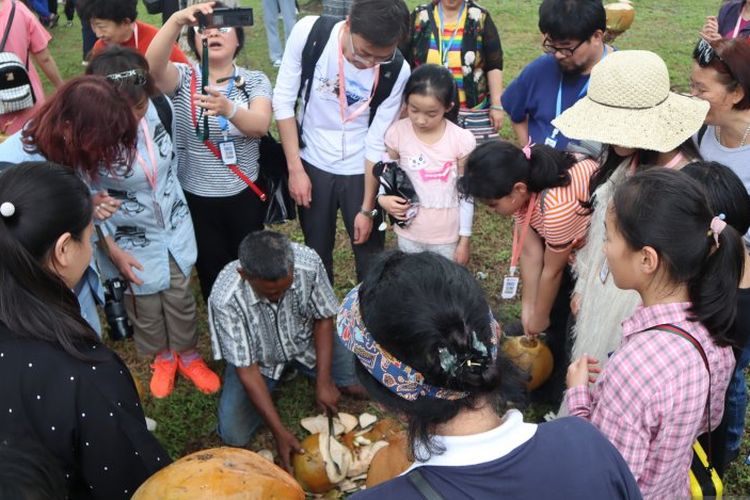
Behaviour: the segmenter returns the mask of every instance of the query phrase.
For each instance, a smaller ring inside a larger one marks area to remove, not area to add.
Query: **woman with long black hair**
[[[56,457],[65,474],[69,496],[73,498],[129,498],[142,481],[171,461],[157,440],[148,432],[140,402],[130,372],[118,356],[102,344],[92,327],[82,317],[73,289],[90,264],[93,205],[88,187],[70,169],[45,162],[28,162],[9,169],[0,175],[0,343],[0,429],[11,436],[36,440]]]

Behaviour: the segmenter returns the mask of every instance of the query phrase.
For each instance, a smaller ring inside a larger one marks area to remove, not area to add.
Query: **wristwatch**
[[[377,208],[373,208],[372,210],[366,210],[363,208],[358,212],[361,214],[371,219],[373,219],[377,216],[379,212]]]

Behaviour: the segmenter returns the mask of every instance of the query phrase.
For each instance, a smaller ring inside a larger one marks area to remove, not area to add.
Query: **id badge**
[[[238,163],[236,153],[235,146],[232,140],[228,140],[219,143],[219,147],[224,164],[228,166],[231,165],[235,165]]]
[[[544,144],[550,147],[555,148],[557,144],[557,140],[551,137],[547,137],[544,142]]]
[[[516,276],[505,276],[501,293],[501,299],[513,299],[517,294],[520,278]]]
[[[609,273],[608,262],[605,260],[600,270],[599,278],[602,284],[606,283]]]
[[[153,198],[152,201],[156,222],[159,228],[164,229],[165,227],[165,223],[162,210],[160,204]]]

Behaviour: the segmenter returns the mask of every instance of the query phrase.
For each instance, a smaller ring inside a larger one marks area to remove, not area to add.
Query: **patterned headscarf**
[[[396,395],[406,400],[413,401],[420,397],[429,397],[450,400],[462,399],[470,394],[468,392],[433,386],[425,382],[423,374],[405,363],[397,359],[376,342],[366,328],[360,312],[359,291],[359,284],[346,295],[338,312],[337,327],[338,335],[346,347],[355,354],[361,364],[376,380]],[[490,313],[493,334],[490,339],[492,344],[488,357],[492,360],[496,360],[499,329],[498,325]],[[441,366],[445,364],[445,350],[441,349]],[[455,355],[447,354],[454,359],[447,362],[455,364]],[[445,371],[452,371],[456,368],[452,366]],[[479,342],[473,334],[475,344]],[[480,345],[486,351],[486,347],[482,344]]]

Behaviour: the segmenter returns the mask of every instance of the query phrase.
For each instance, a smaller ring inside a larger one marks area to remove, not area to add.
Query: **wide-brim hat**
[[[552,121],[552,125],[571,139],[595,141],[611,145],[664,152],[673,150],[699,130],[709,110],[709,103],[699,99],[671,92],[668,70],[665,63],[657,54],[647,51],[634,50],[612,52],[592,69],[587,95]]]

